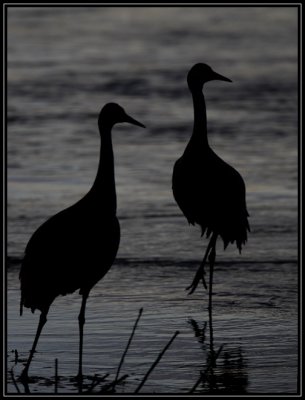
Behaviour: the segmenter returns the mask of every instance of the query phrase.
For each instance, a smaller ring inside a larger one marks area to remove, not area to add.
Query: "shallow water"
[[[113,132],[119,217],[122,235],[117,261],[105,278],[93,289],[88,302],[85,332],[84,372],[89,375],[110,373],[109,379],[114,376],[140,307],[145,308],[121,373],[130,374],[124,385],[117,386],[117,392],[132,393],[148,369],[176,330],[181,331],[140,392],[150,393],[188,393],[207,364],[209,334],[207,328],[205,343],[201,345],[195,336],[189,319],[195,320],[200,328],[208,320],[207,297],[203,289],[188,297],[185,291],[203,255],[206,242],[200,239],[199,228],[189,227],[173,199],[171,189],[171,175],[174,162],[181,155],[192,130],[192,105],[186,82],[186,74],[194,62],[207,62],[218,72],[232,79],[234,83],[214,82],[206,85],[209,140],[214,150],[241,173],[246,183],[251,230],[247,245],[240,256],[232,245],[225,252],[218,243],[214,293],[214,337],[216,349],[224,343],[215,371],[219,391],[247,393],[295,393],[297,389],[298,343],[298,136],[297,91],[297,12],[295,7],[207,7],[195,8],[125,7],[34,8],[10,7],[8,11],[8,77],[7,186],[8,322],[8,369],[14,367],[15,377],[21,370],[21,361],[14,366],[14,353],[10,351],[17,349],[21,360],[26,358],[32,343],[38,316],[25,310],[24,317],[19,317],[19,294],[18,271],[24,248],[32,233],[45,219],[81,198],[88,190],[94,179],[98,161],[99,147],[97,116],[101,107],[108,101],[119,102],[130,115],[148,126],[145,130],[118,124]],[[41,377],[30,386],[31,393],[53,393],[54,360],[58,357],[60,377],[59,392],[76,392],[69,378],[76,374],[78,339],[77,317],[81,298],[76,294],[55,300],[31,367],[32,375]],[[8,393],[15,393],[16,389],[8,373]],[[212,389],[206,385],[196,389],[207,393]]]
[[[207,294],[201,287],[193,296],[188,296],[185,290],[197,268],[196,262],[177,264],[170,262],[162,265],[158,261],[143,263],[118,261],[106,277],[92,291],[87,304],[84,353],[84,374],[89,376],[109,374],[110,382],[114,377],[140,307],[143,307],[143,314],[138,325],[132,344],[126,356],[120,375],[128,374],[125,385],[116,387],[118,392],[133,393],[143,377],[176,330],[180,332],[142,389],[140,393],[188,393],[199,377],[199,371],[206,369],[209,350],[209,328],[206,329],[203,344],[196,338],[190,320],[195,320],[201,330],[208,320],[207,303]],[[295,393],[297,385],[298,344],[297,339],[297,265],[293,263],[242,263],[234,265],[220,264],[215,269],[213,324],[215,350],[224,345],[214,371],[217,382],[218,393]],[[30,385],[31,392],[54,393],[54,384],[47,388],[40,384],[54,377],[54,360],[58,357],[59,375],[63,377],[59,387],[62,392],[75,392],[76,388],[67,380],[77,374],[78,352],[78,326],[77,317],[80,305],[80,297],[76,293],[70,296],[58,298],[50,311],[47,324],[40,340],[39,347],[31,366],[31,376],[39,377],[38,381]],[[16,271],[9,271],[9,282],[8,307],[9,313],[8,350],[18,349],[20,359],[26,359],[35,333],[38,315],[25,311],[23,317],[19,317],[16,300],[18,296]],[[210,385],[199,386],[195,393],[210,393]],[[22,362],[13,368],[17,379],[21,371]],[[9,353],[9,367],[14,365],[14,353]]]

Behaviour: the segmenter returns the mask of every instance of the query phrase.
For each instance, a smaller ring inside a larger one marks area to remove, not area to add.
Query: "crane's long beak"
[[[214,71],[213,79],[216,80],[220,80],[230,82],[232,82],[232,80],[230,80],[230,79],[223,76],[215,72]]]
[[[130,123],[137,126],[144,128],[146,128],[145,126],[133,118],[131,117],[127,114],[125,116],[125,120],[124,122]]]

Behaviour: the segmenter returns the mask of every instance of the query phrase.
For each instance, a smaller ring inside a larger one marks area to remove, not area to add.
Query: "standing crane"
[[[196,289],[201,279],[205,288],[207,287],[204,277],[205,273],[204,268],[208,258],[210,264],[209,295],[209,308],[211,312],[212,302],[212,293],[213,271],[216,255],[216,242],[219,235],[223,241],[225,247],[235,242],[240,252],[247,239],[247,231],[250,231],[245,195],[245,184],[239,172],[220,158],[211,148],[208,142],[206,108],[203,92],[203,85],[212,80],[218,80],[231,82],[231,80],[213,71],[211,67],[206,64],[198,63],[191,68],[187,77],[187,83],[193,98],[194,118],[193,133],[182,156],[176,162],[173,170],[172,185],[174,198],[189,223],[193,225],[198,224],[201,228],[201,235],[210,238],[203,260],[191,284],[187,289],[191,295]]]
[[[99,115],[98,124],[101,139],[100,158],[97,174],[93,185],[87,194],[76,203],[53,216],[43,223],[34,233],[27,244],[20,272],[21,291],[20,316],[24,307],[29,307],[33,313],[36,309],[41,311],[38,327],[31,351],[21,377],[25,382],[28,378],[28,371],[42,330],[46,322],[49,309],[54,300],[57,296],[72,293],[78,289],[82,299],[80,312],[78,317],[79,325],[79,365],[77,379],[82,380],[83,327],[85,323],[85,312],[86,302],[90,291],[97,282],[103,278],[112,265],[116,256],[120,240],[120,227],[116,212],[116,195],[114,169],[114,160],[111,133],[113,126],[117,123],[127,122],[142,127],[143,125],[128,115],[123,108],[114,103],[108,103],[102,109]]]

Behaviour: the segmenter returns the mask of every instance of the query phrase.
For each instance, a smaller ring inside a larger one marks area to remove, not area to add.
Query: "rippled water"
[[[122,235],[117,261],[105,278],[93,289],[87,306],[84,366],[85,373],[114,375],[140,307],[145,308],[121,373],[129,374],[125,384],[117,387],[117,392],[132,393],[154,360],[176,330],[181,331],[142,389],[148,393],[188,393],[207,364],[209,333],[202,345],[195,327],[201,329],[208,320],[206,295],[202,290],[189,297],[185,291],[202,257],[206,243],[201,240],[198,228],[189,227],[173,200],[171,189],[171,175],[174,162],[182,153],[192,130],[192,105],[186,82],[187,71],[195,62],[207,62],[218,72],[232,79],[234,83],[214,82],[207,84],[205,90],[210,144],[219,155],[240,171],[247,185],[247,198],[252,233],[241,256],[232,245],[224,253],[219,242],[214,291],[214,338],[216,348],[224,343],[215,371],[219,391],[247,393],[295,393],[297,389],[298,343],[298,210],[297,11],[297,7],[62,7],[8,7],[8,105],[7,156],[8,190],[7,213],[8,293],[8,370],[12,368],[17,378],[23,362],[14,363],[14,349],[18,350],[19,358],[26,359],[32,343],[38,316],[27,311],[19,318],[19,294],[18,271],[24,248],[32,233],[45,219],[81,198],[90,188],[96,173],[99,151],[97,119],[100,108],[108,101],[119,102],[130,115],[147,125],[146,131],[125,125],[117,125],[113,132],[119,217]],[[76,389],[68,379],[76,373],[78,337],[77,319],[80,297],[76,294],[55,300],[31,367],[32,375],[38,377],[29,389],[33,392],[53,393],[54,359],[58,358],[60,376],[59,391],[74,393]],[[8,393],[15,393],[17,389],[8,373]],[[212,389],[206,385],[196,389],[206,393]]]

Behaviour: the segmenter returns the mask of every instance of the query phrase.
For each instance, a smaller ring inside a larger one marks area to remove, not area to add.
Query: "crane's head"
[[[190,70],[187,76],[187,79],[188,85],[191,91],[195,89],[199,89],[202,90],[203,85],[207,82],[213,80],[220,80],[229,82],[233,82],[231,80],[219,74],[212,70],[212,68],[206,64],[202,63],[196,63]]]
[[[99,120],[98,121],[100,127],[101,124],[107,124],[107,125],[112,127],[114,124],[126,122],[135,125],[145,128],[145,126],[127,114],[123,108],[119,105],[115,103],[107,103],[102,109],[99,116]]]

